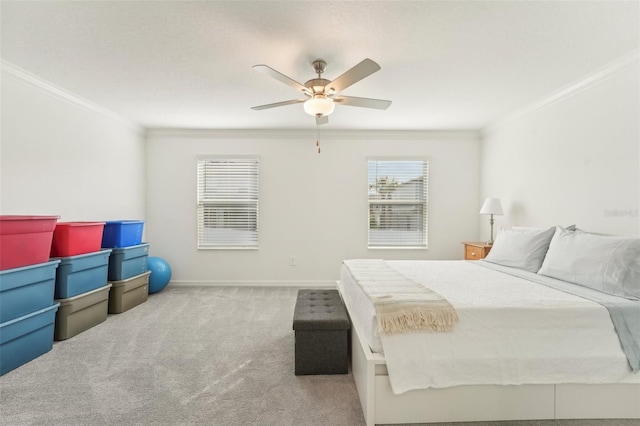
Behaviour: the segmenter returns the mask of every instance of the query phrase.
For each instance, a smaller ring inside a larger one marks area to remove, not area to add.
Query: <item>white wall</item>
[[[315,133],[254,131],[167,131],[155,130],[147,135],[147,233],[152,255],[166,258],[172,266],[173,281],[186,283],[304,285],[335,285],[342,259],[351,258],[461,259],[463,254],[462,241],[472,239],[477,235],[479,141],[476,132],[398,132],[394,133],[376,132],[321,133],[322,154],[316,154]],[[196,250],[196,156],[206,154],[251,154],[260,156],[259,250]],[[367,250],[367,156],[408,156],[430,156],[429,213],[429,250]],[[289,256],[295,257],[296,266],[289,266]]]
[[[569,94],[554,102],[498,124],[485,133],[481,145],[481,197],[496,197],[502,200],[505,216],[497,217],[497,226],[545,226],[574,224],[588,231],[636,236],[640,234],[639,204],[640,184],[640,105],[639,71],[637,61],[633,64],[603,77],[591,85]],[[482,218],[481,226],[489,227]]]
[[[100,221],[112,219],[145,219],[145,153],[144,136],[140,129],[96,108],[61,91],[3,64],[1,100],[0,210],[1,214],[59,215],[62,221]]]

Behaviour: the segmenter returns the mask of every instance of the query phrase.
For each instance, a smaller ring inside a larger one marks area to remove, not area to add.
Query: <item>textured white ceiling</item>
[[[329,63],[324,78],[333,79],[368,56],[380,64],[383,69],[345,90],[342,94],[393,100],[386,112],[338,105],[325,129],[479,129],[589,75],[639,47],[639,1],[379,1],[375,2],[235,1],[1,1],[1,59],[146,127],[156,128],[291,129],[314,128],[314,119],[305,114],[300,104],[256,112],[249,107],[296,98],[295,90],[252,69],[253,64],[266,64],[302,83],[315,76],[310,63],[318,57]]]

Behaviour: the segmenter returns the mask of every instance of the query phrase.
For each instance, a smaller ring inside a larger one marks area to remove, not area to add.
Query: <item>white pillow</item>
[[[612,295],[635,299],[640,299],[640,238],[612,236],[590,233],[579,230],[569,231],[559,228],[551,241],[547,255],[541,268],[537,273],[595,289]]]
[[[533,272],[537,272],[542,264],[550,242],[556,229],[553,227],[543,230],[527,229],[500,229],[491,250],[484,260],[505,266],[513,267]]]

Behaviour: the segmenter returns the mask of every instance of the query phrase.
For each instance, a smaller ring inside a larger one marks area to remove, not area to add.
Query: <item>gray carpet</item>
[[[294,364],[292,320],[297,289],[170,287],[150,297],[147,302],[121,314],[108,316],[107,321],[65,341],[55,343],[52,351],[0,378],[0,417],[2,425],[315,425],[365,425],[352,375],[312,376],[294,376]],[[565,426],[590,425],[624,426],[639,425],[638,421],[485,422],[472,425]]]

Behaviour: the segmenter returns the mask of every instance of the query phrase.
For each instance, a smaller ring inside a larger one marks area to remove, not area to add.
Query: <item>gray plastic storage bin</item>
[[[108,307],[109,291],[112,284],[108,284],[98,289],[67,299],[57,299],[56,302],[60,303],[56,316],[54,336],[54,340],[58,341],[70,338],[106,320],[108,312]]]
[[[140,245],[113,249],[109,258],[108,277],[108,281],[119,281],[134,277],[148,271],[148,263],[149,243],[145,243]]]
[[[113,314],[118,314],[128,310],[147,301],[148,297],[148,286],[150,273],[152,272],[148,271],[140,275],[124,280],[111,282],[112,286],[109,293],[109,302],[108,313]]]

